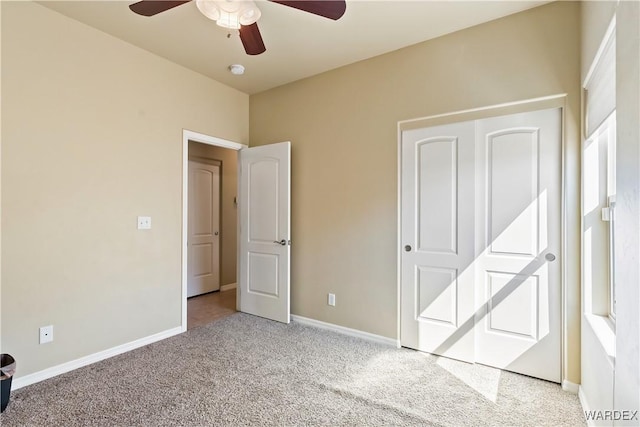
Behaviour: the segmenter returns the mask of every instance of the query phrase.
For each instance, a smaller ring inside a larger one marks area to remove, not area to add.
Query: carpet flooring
[[[241,313],[237,313],[185,333],[12,392],[9,408],[0,416],[1,426],[245,426],[249,425],[310,426],[491,426],[586,425],[577,396],[563,391],[559,385],[478,365],[471,365],[406,349],[399,349],[295,323],[286,325]]]

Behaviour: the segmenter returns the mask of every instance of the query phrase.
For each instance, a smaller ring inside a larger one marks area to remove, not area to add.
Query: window
[[[615,20],[610,26],[585,81],[584,88],[584,132],[585,136],[582,155],[582,203],[583,245],[582,262],[585,312],[592,314],[606,316],[615,321],[614,241],[615,237],[613,223],[615,219],[616,183],[616,86],[615,78],[616,60]]]
[[[613,226],[616,191],[615,179],[616,149],[616,115],[614,111],[593,133],[584,143],[583,156],[583,221],[587,254],[583,254],[584,267],[583,274],[588,275],[586,282],[591,284],[591,295],[593,299],[590,309],[590,313],[609,316],[613,321],[615,317],[615,293],[613,260],[614,248],[614,230]]]

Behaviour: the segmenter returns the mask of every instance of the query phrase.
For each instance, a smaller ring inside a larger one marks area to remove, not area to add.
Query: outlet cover
[[[335,306],[336,303],[335,298],[335,294],[331,293],[329,293],[328,296],[328,305],[331,306]]]
[[[54,341],[53,340],[53,325],[48,325],[50,326],[45,326],[40,328],[39,330],[40,334],[40,339],[38,343],[43,344]]]
[[[144,229],[151,229],[151,217],[145,216],[138,216],[137,219],[137,227],[139,230]]]

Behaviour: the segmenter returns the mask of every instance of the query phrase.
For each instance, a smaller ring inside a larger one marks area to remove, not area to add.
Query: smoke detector
[[[243,65],[239,64],[233,64],[228,67],[230,72],[235,75],[243,75],[245,71],[245,67]]]

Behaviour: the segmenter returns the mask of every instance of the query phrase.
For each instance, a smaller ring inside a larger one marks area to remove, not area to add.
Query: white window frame
[[[616,294],[615,277],[614,273],[615,269],[615,231],[614,233],[616,190],[616,152],[617,142],[616,113],[615,109],[611,116],[604,122],[608,124],[607,162],[607,208],[609,211],[608,255],[609,253],[608,267],[609,271],[608,292],[609,299],[608,304],[608,316],[615,324],[616,302]]]
[[[615,324],[616,303],[615,268],[614,259],[615,237],[614,231],[616,190],[616,95],[615,91],[616,47],[616,22],[615,16],[609,26],[583,84],[584,93],[583,118],[584,147],[606,142],[606,171],[598,170],[597,185],[606,187],[606,200],[603,205],[599,203],[602,208],[602,219],[607,222],[607,256],[603,256],[591,261],[606,264],[608,278],[605,283],[591,283],[592,286],[602,287],[606,286],[606,290],[601,288],[590,296],[599,301],[593,301],[598,308],[594,310],[594,304],[585,310],[591,314],[603,316]],[[586,182],[584,174],[582,181],[583,197],[586,191],[593,191],[585,185],[593,185],[594,181]],[[584,151],[583,152],[583,171],[590,166],[585,164]],[[608,301],[603,301],[605,294]],[[583,270],[584,275],[590,273]]]
[[[614,270],[614,260],[615,236],[614,231],[616,188],[615,180],[616,164],[616,116],[615,111],[589,136],[585,142],[585,147],[594,144],[598,146],[603,143],[606,144],[606,171],[599,171],[598,181],[600,185],[606,187],[606,199],[603,207],[601,204],[602,214],[602,220],[607,222],[607,258],[598,261],[607,263],[608,277],[606,294],[609,298],[606,304],[607,310],[606,315],[613,321],[615,321],[615,293]]]

